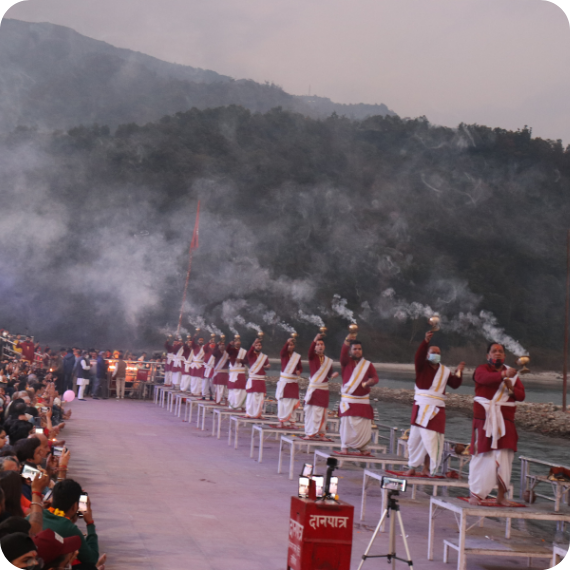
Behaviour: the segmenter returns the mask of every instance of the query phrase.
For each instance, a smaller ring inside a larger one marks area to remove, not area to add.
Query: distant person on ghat
[[[372,422],[374,418],[373,408],[370,404],[370,386],[377,384],[379,380],[373,364],[363,358],[362,343],[356,339],[356,333],[350,333],[346,338],[342,346],[340,360],[342,375],[341,401],[339,407],[341,447],[340,455],[350,455],[349,448],[358,449],[360,455],[367,456],[371,455],[367,448],[370,442],[372,433]]]
[[[430,345],[434,332],[429,331],[420,345],[415,356],[415,369],[416,373],[414,402],[412,413],[410,433],[408,443],[409,469],[405,475],[411,476],[415,475],[417,469],[421,469],[421,475],[427,477],[435,475],[441,463],[443,452],[446,417],[445,412],[446,386],[456,389],[462,385],[462,373],[466,363],[461,362],[454,373],[448,368],[441,364],[441,351],[439,347]]]
[[[505,347],[499,343],[491,343],[487,350],[487,363],[477,367],[473,376],[475,383],[475,395],[473,413],[473,425],[471,447],[472,458],[469,469],[470,504],[479,505],[487,497],[493,488],[498,487],[497,504],[509,505],[506,499],[511,479],[513,458],[517,448],[518,436],[514,420],[516,411],[516,402],[522,402],[525,398],[525,389],[519,377],[516,369],[505,365]]]
[[[241,340],[240,335],[236,334],[234,338],[228,345],[226,349],[230,362],[229,366],[228,391],[228,405],[231,409],[244,411],[247,394],[246,389],[247,382],[245,362],[247,355],[247,351],[241,347]]]
[[[333,360],[325,355],[325,345],[322,334],[318,334],[315,338],[310,347],[308,356],[310,372],[309,385],[305,397],[305,439],[327,439],[325,435],[327,419],[327,412],[329,404],[329,379],[333,379],[338,376],[338,372],[332,372]]]
[[[251,418],[261,418],[262,414],[266,391],[266,374],[265,370],[270,367],[269,359],[262,351],[262,342],[260,338],[256,338],[248,352],[247,357],[249,364],[249,375],[246,387],[247,396],[246,399],[246,417]]]
[[[276,390],[276,398],[278,401],[278,417],[281,427],[289,427],[295,425],[295,410],[300,407],[299,394],[299,377],[302,372],[301,355],[295,351],[296,341],[294,337],[290,337],[283,347],[280,354],[281,360],[281,371]]]

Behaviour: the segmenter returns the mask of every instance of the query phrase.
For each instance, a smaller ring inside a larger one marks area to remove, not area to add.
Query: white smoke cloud
[[[297,315],[300,320],[314,325],[318,327],[324,327],[325,323],[321,317],[317,315],[312,315],[305,313],[299,308]]]
[[[336,293],[333,297],[332,303],[331,305],[333,310],[341,317],[347,320],[352,323],[356,323],[353,312],[346,307],[347,303],[346,299],[342,298]]]

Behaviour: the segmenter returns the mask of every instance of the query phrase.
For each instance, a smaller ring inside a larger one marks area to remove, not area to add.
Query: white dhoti
[[[224,398],[226,394],[226,386],[224,385],[214,385],[215,387],[215,402],[218,404],[222,403],[221,402]]]
[[[512,464],[514,457],[514,451],[509,449],[500,449],[478,454],[472,457],[469,468],[469,491],[478,498],[484,500],[490,493],[495,488],[501,483],[507,490],[510,485],[512,469]]]
[[[444,434],[413,425],[410,429],[408,444],[409,468],[423,468],[426,454],[430,456],[430,475],[435,475],[441,463],[444,445]]]
[[[77,385],[79,386],[78,395],[78,399],[83,399],[85,388],[89,385],[90,381],[89,379],[85,378],[78,378],[77,381]]]
[[[241,409],[245,407],[246,397],[247,397],[247,393],[245,389],[228,389],[228,406],[232,409]]]
[[[325,433],[327,417],[327,409],[321,406],[305,405],[304,409],[305,413],[305,434],[308,436],[312,436]]]
[[[190,386],[191,378],[189,374],[183,374],[181,379],[180,386],[180,390],[185,392],[189,390]]]
[[[202,397],[208,397],[210,394],[211,379],[209,378],[203,378],[201,384],[201,393]]]
[[[296,409],[300,406],[300,402],[298,399],[282,398],[278,400],[278,418],[280,422],[290,422],[295,423],[295,419],[293,416]]]
[[[370,442],[372,434],[372,420],[356,416],[344,416],[340,418],[340,435],[342,448],[345,449],[351,448],[361,450],[361,451],[365,450]]]
[[[181,371],[174,372],[173,370],[172,375],[172,385],[176,388],[178,388],[181,382],[181,378],[182,374]]]
[[[171,386],[172,384],[172,372],[173,371],[169,370],[165,372],[164,383],[165,386]]]
[[[200,396],[201,394],[201,387],[202,379],[201,377],[191,376],[191,394],[194,396]]]
[[[260,418],[262,415],[265,396],[264,392],[251,392],[247,393],[246,402],[246,416],[253,418]]]

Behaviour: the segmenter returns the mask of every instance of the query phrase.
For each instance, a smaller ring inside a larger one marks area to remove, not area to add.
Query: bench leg
[[[280,441],[279,451],[278,470],[278,474],[280,474],[281,473],[282,463],[283,443],[283,440]]]
[[[289,476],[289,480],[293,480],[294,461],[295,447],[294,443],[291,444],[290,457],[290,463]]]
[[[446,565],[448,563],[448,559],[449,549],[448,545],[445,542],[444,544],[443,557],[443,561]]]

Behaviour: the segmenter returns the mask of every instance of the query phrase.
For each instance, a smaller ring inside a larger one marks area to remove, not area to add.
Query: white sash
[[[266,378],[265,372],[263,368],[268,357],[264,354],[260,352],[255,362],[250,368],[249,373],[249,377],[246,385],[246,389],[251,389],[253,384],[252,380],[265,380]]]
[[[217,374],[221,372],[223,372],[226,370],[222,370],[227,362],[229,357],[228,352],[224,351],[221,358],[215,366],[214,370],[214,374]]]
[[[167,353],[166,364],[171,364],[174,355],[172,353],[169,352]]]
[[[364,404],[370,402],[369,395],[361,396],[354,396],[353,393],[362,382],[370,364],[370,362],[364,359],[361,359],[354,369],[349,381],[342,387],[340,409],[342,413],[346,413],[349,409],[349,403],[357,404],[355,403]]]
[[[504,419],[502,414],[501,407],[516,407],[516,402],[508,402],[509,396],[508,390],[503,380],[497,390],[492,400],[478,396],[473,399],[484,407],[486,415],[484,429],[487,437],[492,437],[491,449],[497,449],[499,439],[506,434],[506,429]],[[518,373],[512,380],[513,384],[518,380]]]
[[[286,385],[290,383],[294,383],[298,384],[299,376],[295,375],[295,371],[299,362],[301,355],[294,352],[289,359],[284,371],[281,372],[276,391],[275,399],[279,399],[283,398],[284,391]]]
[[[191,349],[190,352],[188,356],[185,360],[185,373],[188,374],[189,374],[189,369],[191,364],[193,360],[193,352]]]
[[[238,374],[245,374],[246,370],[243,361],[247,353],[245,349],[241,348],[240,349],[233,365],[230,360],[230,374],[228,382],[232,382],[233,383],[238,381]]]
[[[182,363],[184,359],[183,355],[184,345],[182,345],[176,354],[173,354],[172,361],[173,365],[178,367],[182,366]]]
[[[314,375],[309,378],[309,385],[305,397],[305,402],[308,402],[311,398],[315,390],[329,390],[328,379],[328,375],[333,363],[332,359],[325,356],[323,362],[320,367]]]
[[[451,370],[440,364],[437,370],[430,389],[419,389],[416,385],[414,399],[419,408],[416,420],[417,424],[425,428],[428,424],[437,414],[440,408],[445,406],[445,401],[446,397],[444,393]]]
[[[210,378],[214,369],[215,363],[215,356],[212,354],[208,360],[204,367],[205,368],[204,375],[205,378]]]
[[[200,350],[196,355],[192,350],[193,354],[193,358],[191,363],[190,364],[190,368],[193,369],[200,369],[204,364],[204,360],[205,354],[203,346],[200,346]]]

